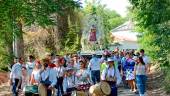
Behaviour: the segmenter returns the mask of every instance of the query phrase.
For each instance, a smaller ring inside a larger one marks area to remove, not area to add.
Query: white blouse
[[[39,82],[40,76],[40,70],[33,70],[32,75],[33,75],[36,82]]]
[[[115,75],[116,79],[116,84],[119,85],[120,84],[122,79],[121,78],[120,73],[118,69],[119,68],[113,68],[115,67],[109,68],[108,67],[104,69],[101,75],[101,80],[106,80],[107,75],[109,77],[114,77]]]
[[[62,66],[60,67],[55,67],[56,75],[56,77],[63,77],[66,69]]]

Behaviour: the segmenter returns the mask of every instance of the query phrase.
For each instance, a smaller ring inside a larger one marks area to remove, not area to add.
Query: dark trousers
[[[68,93],[61,95],[64,96],[71,96],[72,92],[73,91],[77,89],[73,87],[74,88],[67,88],[66,91]]]
[[[72,88],[67,88],[66,91],[67,93],[71,93],[73,91],[77,89],[74,87]]]
[[[91,77],[93,84],[99,83],[100,81],[100,70],[92,70],[91,73]]]
[[[14,82],[12,84],[12,90],[13,96],[18,96],[18,91],[16,90],[17,88],[18,82],[19,84],[19,79],[14,79]],[[21,87],[21,86],[20,84],[18,89],[22,88]]]
[[[64,95],[63,86],[63,77],[59,77],[58,79],[57,77],[57,82],[56,86],[57,92],[56,90],[57,94],[56,92],[57,96],[62,96],[63,93]]]
[[[117,96],[117,91],[116,82],[108,81],[109,84],[111,88],[111,94],[107,96]]]
[[[51,96],[52,94],[52,90],[47,89],[47,96]]]

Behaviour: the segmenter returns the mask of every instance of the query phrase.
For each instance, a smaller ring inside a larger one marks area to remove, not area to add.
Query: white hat
[[[107,59],[107,62],[114,62],[114,58],[111,58],[111,57]]]
[[[138,58],[139,57],[135,56],[134,55],[133,60],[137,60]]]

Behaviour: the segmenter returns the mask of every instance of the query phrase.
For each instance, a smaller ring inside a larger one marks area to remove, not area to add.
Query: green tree
[[[17,56],[24,56],[23,53],[24,55],[23,32],[23,27],[33,25],[31,24],[35,24],[44,27],[42,28],[46,28],[50,25],[56,24],[56,23],[52,17],[52,14],[56,13],[58,14],[62,14],[63,16],[63,10],[62,9],[66,7],[68,5],[72,7],[77,3],[72,0],[30,0],[0,0],[0,34],[1,32],[0,39],[0,43],[2,47],[2,51],[6,54],[1,54],[0,59],[3,60],[10,61],[7,59],[3,59],[9,56],[10,57],[12,57],[13,53],[12,45],[14,38],[15,37],[18,42],[18,46],[19,55]],[[8,50],[5,49],[7,48]]]
[[[140,41],[141,41],[142,45],[152,57],[154,59],[168,59],[166,58],[170,50],[170,41],[169,43],[170,37],[170,30],[169,26],[170,14],[170,9],[169,4],[170,6],[170,1],[168,0],[146,0],[148,1],[142,0],[130,0],[132,5],[132,9],[131,10],[133,19],[136,21],[137,29],[141,32],[143,32],[143,35]],[[162,61],[166,61],[168,60],[164,60]]]
[[[170,65],[169,59],[170,47],[170,7],[170,1],[168,0],[128,0],[131,2],[132,6],[131,10],[133,19],[135,20],[136,24],[137,30],[143,34],[140,39],[141,46],[143,47],[152,58],[154,61],[158,61],[162,69],[163,68],[168,68]],[[165,84],[165,88],[169,91],[170,86],[169,83],[169,75],[167,71],[166,73]],[[169,71],[169,69],[167,70]],[[163,71],[165,71],[164,69]]]

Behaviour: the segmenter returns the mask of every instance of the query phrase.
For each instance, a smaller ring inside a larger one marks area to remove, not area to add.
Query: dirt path
[[[129,90],[131,89],[126,89],[122,87],[118,88],[118,96],[139,96],[139,95],[134,93]]]
[[[7,83],[2,84],[0,87],[0,96],[11,96],[11,93],[8,81]]]
[[[12,96],[10,95],[11,93],[8,81],[9,81],[9,73],[5,72],[0,72],[0,96]]]

